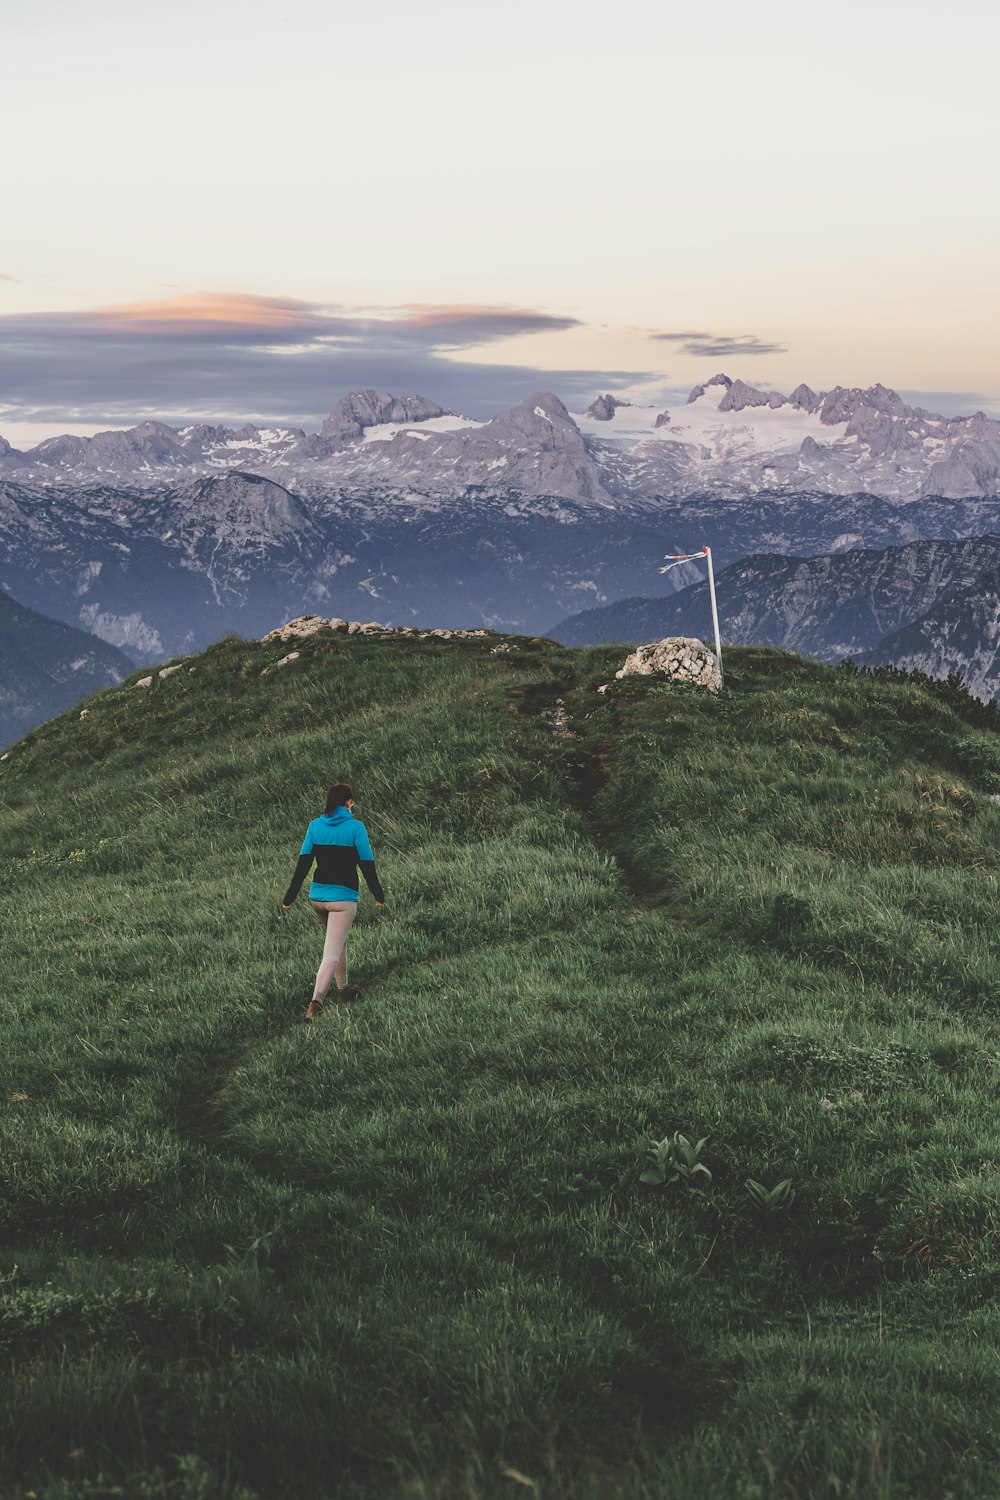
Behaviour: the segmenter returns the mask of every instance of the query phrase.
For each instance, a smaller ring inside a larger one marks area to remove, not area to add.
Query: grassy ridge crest
[[[636,678],[600,695],[622,655],[510,638],[418,642],[316,635],[297,660],[261,676],[287,648],[226,640],[145,691],[127,682],[29,736],[0,771],[4,986],[0,1001],[0,1494],[55,1497],[452,1496],[886,1497],[995,1494],[1000,1141],[992,1118],[998,1053],[996,897],[1000,736],[993,718],[953,685],[834,669],[769,650],[731,651],[723,696]],[[382,921],[364,905],[350,945],[364,1004],[302,1024],[320,936],[304,901],[284,915],[278,901],[325,784],[352,780],[390,898]],[[706,1175],[643,1182],[653,1141],[704,1140]]]

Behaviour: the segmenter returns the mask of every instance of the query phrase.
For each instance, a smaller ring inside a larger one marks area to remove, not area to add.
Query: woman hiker
[[[328,788],[323,815],[309,823],[292,881],[282,903],[284,910],[289,910],[313,862],[317,863],[309,894],[311,905],[326,931],[322,961],[316,977],[313,996],[305,1016],[310,1020],[321,1014],[332,981],[336,978],[336,1001],[344,1004],[359,996],[360,986],[347,984],[346,951],[347,936],[357,911],[359,892],[357,870],[359,866],[379,909],[386,898],[377,874],[365,825],[352,816],[353,799],[350,785],[343,783]]]

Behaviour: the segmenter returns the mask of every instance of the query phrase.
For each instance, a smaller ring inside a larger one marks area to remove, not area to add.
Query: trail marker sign
[[[700,551],[692,554],[666,555],[666,566],[660,568],[660,572],[664,573],[684,562],[698,561],[704,558],[707,562],[707,568],[716,655],[719,667],[720,678],[724,681],[721,645],[713,564],[711,548],[705,544]]]

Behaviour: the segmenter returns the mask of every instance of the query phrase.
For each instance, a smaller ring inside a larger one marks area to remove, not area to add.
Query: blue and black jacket
[[[357,901],[359,897],[358,867],[377,903],[385,901],[384,892],[378,877],[365,825],[356,819],[347,807],[338,805],[331,814],[325,814],[309,823],[292,881],[282,903],[286,907],[292,904],[314,860],[317,868],[309,890],[310,899],[322,901]]]

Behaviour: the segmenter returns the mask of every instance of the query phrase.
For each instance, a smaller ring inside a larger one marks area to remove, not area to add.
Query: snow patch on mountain
[[[402,434],[412,437],[425,438],[434,433],[440,433],[479,429],[485,422],[456,414],[450,413],[440,417],[425,419],[418,428],[410,425],[393,422],[381,422],[365,429],[363,435],[363,442],[387,442]]]
[[[764,403],[745,409],[721,408],[717,390],[705,391],[694,401],[681,407],[667,424],[657,425],[662,407],[617,407],[610,418],[601,419],[579,414],[574,419],[584,435],[634,450],[642,445],[666,443],[697,447],[701,462],[717,460],[743,448],[749,453],[797,453],[804,439],[810,437],[818,444],[831,443],[842,437],[847,425],[846,419],[837,431],[822,422],[820,415],[787,405],[777,407]]]

